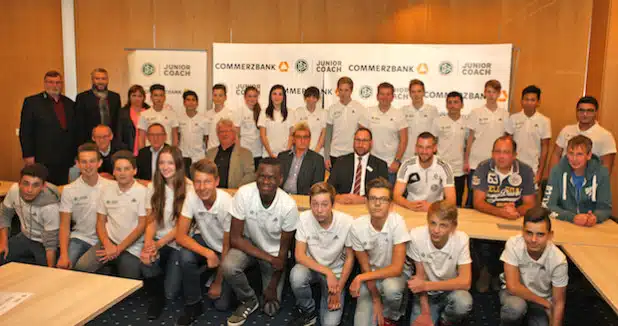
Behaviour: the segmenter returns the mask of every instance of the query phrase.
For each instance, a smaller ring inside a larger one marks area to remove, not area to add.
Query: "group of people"
[[[79,95],[75,104],[60,94],[61,76],[55,72],[45,74],[45,91],[24,100],[20,133],[25,167],[3,201],[0,225],[0,259],[144,279],[144,287],[151,298],[147,318],[157,319],[168,300],[182,294],[186,309],[176,325],[190,325],[203,311],[201,274],[211,272],[208,295],[220,311],[238,304],[228,319],[228,326],[242,325],[259,306],[270,317],[278,313],[287,274],[300,312],[291,325],[339,325],[347,292],[356,299],[355,325],[394,325],[404,315],[410,291],[413,299],[412,324],[417,325],[452,325],[465,320],[472,309],[472,256],[479,275],[476,285],[477,291],[500,290],[501,320],[506,325],[527,321],[555,325],[562,324],[568,279],[566,258],[552,242],[551,217],[588,227],[611,217],[610,175],[616,150],[612,135],[596,123],[597,101],[591,97],[581,97],[576,106],[577,124],[562,129],[549,163],[549,181],[541,191],[551,135],[550,120],[539,112],[541,90],[531,85],[522,90],[522,111],[512,115],[496,104],[501,85],[493,79],[485,84],[486,105],[462,116],[463,95],[453,91],[446,98],[447,115],[440,116],[436,108],[423,102],[425,85],[419,79],[410,81],[411,105],[398,109],[391,107],[395,87],[385,82],[378,86],[378,106],[367,109],[352,99],[353,81],[343,76],[337,83],[338,102],[326,110],[319,108],[320,90],[310,86],[305,93],[306,107],[288,111],[284,86],[272,86],[266,110],[259,108],[257,88],[249,86],[244,93],[246,107],[234,111],[226,106],[226,87],[214,85],[212,110],[197,112],[198,95],[190,90],[183,93],[185,112],[178,112],[166,105],[164,85],[150,86],[151,108],[147,108],[144,89],[137,84],[129,89],[129,103],[121,108],[118,95],[107,89],[108,79],[104,68],[92,71],[93,88]],[[457,206],[463,206],[467,183],[469,208],[507,219],[523,218],[522,234],[510,238],[505,245],[470,238],[457,229]],[[409,231],[402,216],[392,210],[393,205],[427,213],[427,225]],[[334,209],[334,205],[366,204],[367,215],[356,218]],[[252,286],[245,270],[257,264],[262,282],[261,297]],[[309,195],[311,209],[300,212],[291,194]],[[18,215],[22,231],[9,238],[9,229],[13,215]],[[314,302],[311,284],[320,283],[321,303]],[[221,188],[238,189],[233,196]],[[68,186],[70,171],[77,172]],[[352,272],[356,262],[361,273]]]

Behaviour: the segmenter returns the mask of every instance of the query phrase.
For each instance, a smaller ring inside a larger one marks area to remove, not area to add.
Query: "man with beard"
[[[409,159],[404,162],[398,173],[397,180],[394,190],[394,201],[399,205],[414,211],[418,211],[427,212],[431,203],[444,199],[451,204],[456,204],[456,194],[454,186],[454,177],[451,168],[448,163],[433,154],[437,149],[437,141],[434,135],[428,132],[422,132],[418,137],[416,143],[416,156]],[[406,196],[403,195],[407,192]]]
[[[109,79],[107,70],[100,68],[96,68],[91,73],[92,88],[79,94],[76,96],[75,111],[79,120],[78,131],[78,145],[91,140],[93,128],[100,124],[109,126],[114,131],[118,112],[121,106],[121,102],[119,94],[112,91],[108,90]]]

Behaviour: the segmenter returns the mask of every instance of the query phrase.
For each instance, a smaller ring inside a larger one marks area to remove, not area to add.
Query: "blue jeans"
[[[456,290],[428,296],[432,322],[437,326],[440,319],[448,324],[457,324],[467,317],[471,311],[473,306],[473,299],[468,291],[460,290]],[[415,296],[411,318],[410,320],[412,326],[415,320],[421,315],[420,298],[419,296]]]
[[[141,275],[140,270],[140,259],[125,250],[114,260],[104,263],[99,260],[96,254],[96,251],[104,249],[102,244],[99,242],[93,246],[84,254],[80,258],[75,265],[74,269],[80,271],[88,272],[92,273],[100,271],[103,267],[112,266],[116,267],[117,274],[121,277],[136,279],[140,279]]]
[[[4,259],[4,255],[0,255],[0,265],[7,262],[35,263],[36,265],[47,266],[46,251],[42,243],[27,238],[22,232],[8,239],[8,254],[6,260]]]
[[[383,313],[384,317],[394,321],[398,320],[404,315],[406,302],[406,297],[408,293],[407,286],[407,276],[403,274],[399,276],[376,281],[377,288],[381,296],[383,307]],[[367,326],[376,325],[373,321],[373,304],[371,294],[365,283],[363,283],[360,290],[360,294],[357,300],[357,304],[355,312],[354,321],[354,326]]]
[[[517,325],[521,325],[524,320],[526,320],[528,326],[545,326],[549,325],[549,319],[544,307],[538,304],[532,302],[528,302],[521,298],[511,294],[506,290],[501,290],[500,295],[501,308],[500,313],[501,325],[506,326]]]
[[[144,278],[154,278],[164,273],[164,293],[166,298],[172,300],[179,294],[182,283],[182,270],[180,264],[180,251],[167,245],[159,249],[159,258],[154,263],[147,265],[141,263],[140,266],[141,271]]]
[[[342,289],[340,298],[341,308],[337,310],[332,311],[328,309],[328,286],[325,276],[312,270],[301,264],[296,264],[292,269],[290,273],[290,284],[293,292],[296,298],[296,304],[304,311],[311,311],[315,310],[315,301],[312,294],[311,288],[311,284],[320,283],[321,287],[320,314],[321,326],[336,326],[340,323],[343,311],[345,292],[346,289]]]
[[[71,238],[69,243],[68,254],[71,265],[75,266],[81,256],[85,254],[92,246],[88,243],[80,239],[76,238]]]

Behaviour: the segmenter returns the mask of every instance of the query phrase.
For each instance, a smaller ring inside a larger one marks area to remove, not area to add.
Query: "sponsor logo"
[[[316,72],[341,72],[342,70],[342,62],[338,60],[319,60],[317,63],[316,68]]]
[[[400,65],[368,65],[352,64],[348,66],[348,70],[352,72],[403,72],[410,73],[415,71],[414,66]]]
[[[277,69],[276,64],[252,63],[237,63],[231,62],[233,63],[215,63],[214,68],[217,70],[257,70],[276,71]]]
[[[420,63],[417,67],[417,71],[418,73],[423,75],[428,73],[428,65],[425,63]]]
[[[508,98],[508,94],[506,90],[502,90],[500,95],[497,101],[500,102],[506,102]]]
[[[153,75],[156,71],[155,65],[151,63],[147,62],[142,65],[142,72],[145,76],[149,76]]]
[[[444,61],[439,64],[439,71],[441,75],[449,75],[453,70],[453,65],[452,63],[448,61]]]
[[[492,64],[489,62],[467,62],[463,64],[463,65],[460,71],[461,74],[467,76],[484,76],[491,75],[492,69]]]
[[[178,76],[187,77],[191,76],[191,66],[187,64],[166,64],[163,69],[163,75],[166,76]]]
[[[236,95],[244,95],[245,91],[247,87],[251,86],[255,87],[260,93],[261,85],[259,84],[237,84],[235,88],[235,91]]]
[[[298,73],[303,73],[309,69],[309,65],[307,61],[304,59],[298,59],[295,63],[295,68]]]
[[[289,69],[289,65],[287,61],[284,61],[280,62],[278,67],[280,72],[287,72]]]
[[[360,96],[361,98],[366,99],[372,96],[373,91],[371,87],[372,86],[364,85],[359,89]]]

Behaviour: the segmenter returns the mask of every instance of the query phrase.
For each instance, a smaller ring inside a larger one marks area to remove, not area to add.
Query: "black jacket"
[[[128,149],[125,144],[124,144],[120,142],[115,139],[113,139],[110,144],[111,148],[110,152],[107,156],[103,156],[101,153],[102,159],[102,164],[100,168],[98,170],[99,173],[106,173],[113,174],[112,155],[118,151],[121,150],[126,150]]]
[[[63,130],[54,110],[52,98],[45,92],[26,97],[22,107],[19,134],[22,151],[22,157],[35,157],[35,161],[47,165],[51,165],[69,167],[74,164],[77,144],[76,133],[76,123],[74,107],[74,101],[61,94],[59,100],[63,102],[67,128]]]
[[[144,180],[151,180],[153,172],[152,169],[152,151],[150,150],[151,146],[147,146],[139,150],[138,155],[136,159],[137,166],[138,172],[137,170],[136,178]],[[190,175],[190,166],[192,162],[190,158],[183,158],[184,163],[185,167],[185,174],[188,178]],[[165,144],[164,147],[168,147],[170,145]]]
[[[129,150],[133,151],[134,145],[137,140],[137,130],[134,125],[131,119],[129,106],[125,106],[119,109],[117,116],[115,127],[113,130],[114,135],[114,139],[124,144]]]
[[[324,159],[321,155],[311,150],[308,150],[302,162],[297,179],[297,194],[308,195],[313,184],[324,181],[325,173]],[[293,149],[278,153],[278,158],[281,164],[283,180],[282,188],[285,183],[290,171],[292,162],[295,155]]]
[[[355,170],[354,153],[351,153],[338,158],[332,170],[328,180],[328,183],[335,187],[337,194],[347,194],[352,192],[352,186],[354,179]],[[370,154],[368,159],[366,175],[365,176],[365,188],[368,182],[376,178],[381,177],[388,179],[388,167],[386,162]]]
[[[77,95],[75,103],[75,111],[79,119],[78,134],[78,143],[81,144],[91,140],[92,129],[101,123],[100,113],[98,106],[99,100],[91,89]],[[120,95],[112,91],[108,91],[107,99],[109,104],[110,116],[110,123],[108,123],[113,132],[116,128],[115,123],[116,123],[121,105]]]

